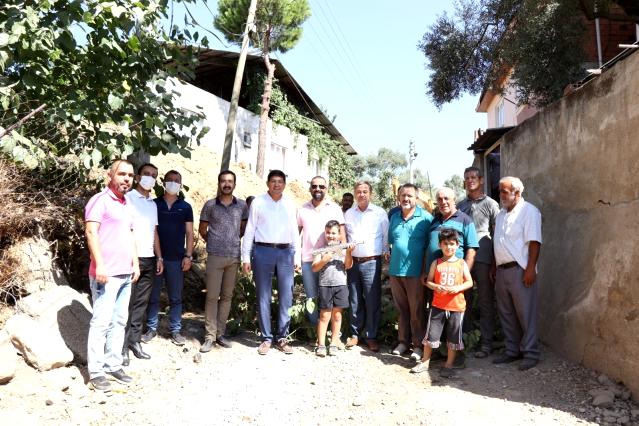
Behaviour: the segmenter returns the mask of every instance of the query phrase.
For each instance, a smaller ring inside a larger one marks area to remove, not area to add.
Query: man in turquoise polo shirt
[[[419,280],[422,273],[428,232],[433,218],[427,211],[416,205],[418,194],[418,189],[415,185],[408,183],[401,186],[399,192],[400,209],[391,216],[389,225],[388,240],[391,249],[389,271],[392,295],[395,305],[399,312],[398,337],[400,341],[391,353],[400,355],[406,352],[412,343],[413,349],[412,358],[421,359],[422,353],[422,347],[421,342],[425,333],[424,287]]]

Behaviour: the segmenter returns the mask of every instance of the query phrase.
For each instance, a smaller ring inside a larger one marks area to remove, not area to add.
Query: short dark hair
[[[326,223],[325,228],[326,229],[330,229],[334,227],[340,227],[340,223],[336,220],[330,220]]]
[[[150,163],[144,163],[137,169],[137,173],[138,177],[142,172],[145,167],[150,167],[156,170],[157,171],[158,169],[154,164]]]
[[[450,240],[458,241],[459,237],[459,236],[458,232],[454,229],[450,228],[442,228],[439,233],[439,234],[438,238],[440,243],[444,241],[452,241]]]
[[[373,191],[373,189],[371,183],[367,181],[359,181],[355,183],[354,188],[355,189],[360,186],[365,185],[368,187],[369,191],[372,195]]]
[[[482,178],[484,176],[483,173],[480,168],[479,168],[475,166],[470,166],[472,167],[467,167],[464,171],[464,175],[469,172],[475,172],[479,178]]]
[[[174,170],[169,170],[164,176],[164,180],[166,180],[169,175],[178,175],[180,177],[180,181],[182,180],[182,176],[181,175],[178,171]]]
[[[272,177],[281,177],[283,180],[285,184],[286,182],[286,176],[283,171],[276,169],[269,171],[267,178],[267,182],[271,180]]]
[[[224,175],[228,175],[229,174],[233,176],[234,183],[236,183],[236,174],[230,170],[222,170],[218,175],[217,181],[220,182],[220,178]]]
[[[354,198],[354,195],[352,193],[348,192],[347,192],[342,195],[342,199],[344,197],[349,197]]]
[[[400,192],[404,189],[409,188],[413,188],[416,193],[419,192],[419,189],[415,184],[411,183],[406,183],[402,185],[401,185],[398,191],[399,192]]]

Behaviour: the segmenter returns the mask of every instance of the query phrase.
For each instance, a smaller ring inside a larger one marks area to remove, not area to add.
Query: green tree
[[[418,47],[426,56],[431,73],[427,85],[427,93],[437,107],[458,98],[464,93],[477,94],[487,88],[501,93],[503,79],[509,75],[516,82],[518,103],[544,106],[561,97],[566,86],[584,76],[584,49],[585,21],[584,14],[592,13],[594,3],[598,4],[599,16],[606,16],[610,0],[566,0],[558,1],[518,0],[459,0],[453,16],[443,13],[424,35]]]
[[[455,193],[456,197],[456,201],[460,201],[464,198],[466,193],[464,187],[464,183],[463,178],[456,174],[455,174],[445,181],[443,186],[453,189]]]
[[[366,180],[370,182],[373,187],[373,203],[377,204],[386,209],[389,209],[396,205],[396,194],[393,193],[392,186],[392,179],[399,176],[404,173],[407,166],[407,162],[405,154],[386,148],[380,148],[377,155],[357,156],[353,159],[353,167],[355,175],[361,177],[357,180]]]
[[[162,30],[161,19],[166,17],[167,3],[148,0],[132,2],[125,0],[104,1],[88,0],[5,0],[0,10],[0,109],[3,113],[3,124],[20,119],[39,105],[45,112],[29,120],[3,140],[2,149],[6,155],[32,168],[56,165],[67,168],[83,164],[87,169],[116,157],[122,157],[142,149],[152,154],[174,152],[189,155],[188,144],[194,137],[198,140],[203,134],[193,125],[200,119],[199,115],[179,109],[174,102],[178,95],[168,82],[168,77],[193,76],[192,68],[196,62],[195,49],[185,44],[200,38],[174,26],[168,35]],[[43,135],[39,139],[22,135]]]
[[[275,66],[270,60],[270,53],[274,51],[285,52],[293,48],[302,36],[302,24],[310,15],[310,9],[307,0],[259,0],[256,11],[255,20],[255,30],[251,34],[251,44],[261,49],[266,71],[260,118],[258,146],[258,155],[256,165],[256,171],[259,176],[263,176],[266,147],[266,127],[268,120]],[[214,26],[223,33],[227,40],[240,45],[248,14],[250,0],[218,0],[218,14],[215,18]]]

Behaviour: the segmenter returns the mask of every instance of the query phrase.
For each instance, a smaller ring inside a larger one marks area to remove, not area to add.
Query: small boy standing
[[[439,246],[443,254],[441,258],[434,261],[431,266],[425,285],[434,291],[433,299],[428,321],[426,335],[422,343],[424,345],[422,361],[411,369],[411,373],[420,373],[428,370],[432,350],[439,348],[444,325],[447,327],[447,341],[448,355],[445,365],[440,371],[440,375],[444,377],[450,377],[454,376],[453,364],[457,350],[463,350],[462,325],[466,304],[463,292],[472,287],[473,283],[469,269],[465,261],[454,256],[459,244],[457,230],[445,228],[439,232]]]
[[[340,340],[340,334],[343,308],[349,307],[349,294],[347,286],[346,270],[352,267],[353,262],[351,254],[354,246],[350,246],[346,249],[339,249],[335,251],[328,251],[314,256],[312,267],[312,272],[319,272],[319,301],[320,315],[317,327],[318,345],[316,352],[316,356],[336,355],[338,350],[343,349],[343,345]],[[340,244],[340,223],[334,219],[326,222],[324,234],[327,246]],[[332,318],[331,340],[328,352],[325,344],[328,325]]]

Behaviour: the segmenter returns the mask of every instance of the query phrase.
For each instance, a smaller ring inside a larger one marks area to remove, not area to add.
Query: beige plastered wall
[[[501,145],[501,174],[519,176],[525,184],[524,198],[540,208],[543,218],[543,243],[539,268],[540,304],[540,330],[542,339],[556,351],[569,358],[621,381],[632,390],[635,401],[639,399],[639,51],[596,78],[580,89],[547,108],[503,137]]]

